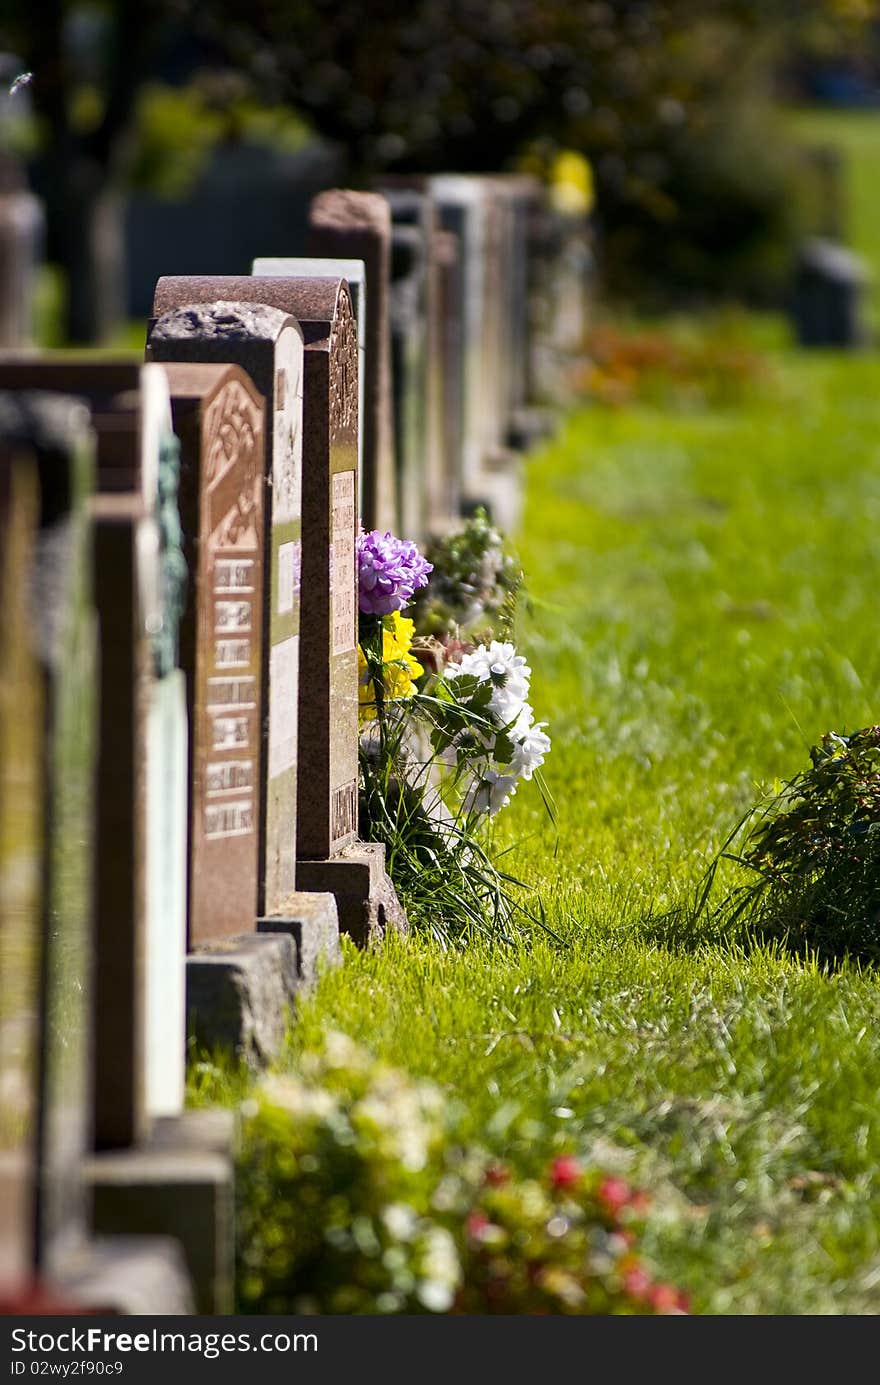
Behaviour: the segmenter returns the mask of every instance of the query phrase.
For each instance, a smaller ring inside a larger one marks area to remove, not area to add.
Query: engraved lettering
[[[356,780],[336,789],[333,794],[331,812],[331,829],[334,842],[353,834],[357,828],[357,818],[358,798]]]
[[[251,604],[246,602],[217,601],[215,608],[215,627],[219,630],[230,630],[251,631]]]
[[[253,760],[234,760],[230,761],[218,761],[207,766],[206,793],[211,796],[234,792],[240,793],[254,788]]]
[[[251,645],[249,639],[232,639],[228,640],[217,640],[215,646],[215,662],[217,666],[222,667],[249,666],[251,659]]]
[[[247,748],[249,741],[249,718],[245,716],[237,717],[217,716],[212,718],[213,728],[213,749],[218,750],[229,750]]]
[[[299,594],[301,581],[301,562],[300,541],[281,544],[278,551],[278,597],[277,610],[280,615],[293,610],[295,601]]]
[[[214,590],[228,592],[254,592],[254,563],[253,559],[227,558],[217,557],[215,564]]]
[[[224,678],[211,676],[208,680],[208,695],[207,704],[209,709],[224,709],[236,707],[252,707],[256,705],[256,681],[253,676]]]
[[[332,535],[331,558],[332,624],[332,651],[334,655],[344,653],[354,648],[356,643],[355,574],[355,472],[335,473],[332,479]]]
[[[253,804],[250,800],[223,804],[208,804],[205,808],[205,834],[208,839],[242,835],[252,832],[254,828]]]

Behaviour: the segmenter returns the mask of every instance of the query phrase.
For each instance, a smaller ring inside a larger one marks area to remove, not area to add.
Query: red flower
[[[661,1314],[681,1314],[687,1312],[687,1298],[672,1285],[662,1283],[651,1286],[648,1292],[648,1300],[657,1312]]]
[[[501,1163],[493,1162],[486,1167],[485,1174],[485,1181],[489,1186],[496,1187],[502,1186],[509,1181],[510,1175],[507,1169]]]
[[[482,1231],[490,1224],[488,1216],[481,1209],[474,1209],[468,1215],[466,1221],[466,1228],[468,1235],[474,1239],[479,1239]]]
[[[641,1301],[648,1298],[652,1288],[650,1277],[640,1264],[635,1263],[624,1272],[623,1283],[625,1291],[633,1298]]]
[[[559,1190],[569,1187],[577,1183],[581,1175],[581,1168],[579,1163],[572,1155],[562,1155],[553,1160],[550,1170],[550,1179],[553,1189]]]
[[[608,1177],[603,1180],[598,1189],[598,1197],[608,1212],[616,1213],[631,1202],[632,1191],[629,1185],[625,1180],[613,1177]]]

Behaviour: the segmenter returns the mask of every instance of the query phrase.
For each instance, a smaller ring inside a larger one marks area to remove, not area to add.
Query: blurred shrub
[[[755,348],[733,317],[704,320],[689,329],[666,324],[662,327],[630,327],[610,322],[599,324],[586,340],[584,357],[571,369],[571,384],[575,393],[606,406],[620,407],[636,402],[660,404],[666,407],[735,406],[770,391],[776,383],[767,357]]]
[[[560,1155],[540,1177],[523,1178],[479,1150],[456,1147],[440,1090],[378,1062],[342,1034],[329,1033],[322,1051],[305,1054],[299,1076],[268,1077],[243,1106],[243,1136],[238,1185],[239,1311],[251,1313],[421,1313],[426,1312],[612,1314],[682,1313],[687,1310],[684,1296],[670,1285],[656,1282],[637,1255],[637,1237],[650,1202],[620,1179],[583,1167],[570,1155]]]

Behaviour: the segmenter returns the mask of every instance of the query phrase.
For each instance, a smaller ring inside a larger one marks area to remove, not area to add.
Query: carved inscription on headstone
[[[180,511],[189,577],[188,601],[180,632],[181,666],[185,669],[190,716],[189,833],[189,945],[241,932],[250,926],[257,904],[257,825],[260,754],[264,505],[264,403],[242,371],[226,366],[166,364],[175,428],[181,443]]]
[[[255,443],[262,429],[255,405],[239,384],[233,383],[207,407],[204,432],[206,470],[203,477],[200,539],[205,558],[202,619],[204,624],[199,644],[202,657],[196,692],[197,707],[202,708],[204,773],[199,826],[206,846],[230,837],[253,836],[256,830],[256,795],[260,729],[257,672],[248,672],[257,656],[261,621],[262,475]],[[236,673],[229,668],[230,645],[236,656]]]

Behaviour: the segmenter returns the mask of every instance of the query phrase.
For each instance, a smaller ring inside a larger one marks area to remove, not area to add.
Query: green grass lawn
[[[555,738],[546,773],[560,809],[558,836],[525,785],[503,825],[512,867],[541,890],[554,933],[509,949],[478,945],[450,954],[416,938],[347,957],[300,1013],[293,1058],[332,1025],[413,1075],[431,1078],[446,1091],[457,1130],[525,1172],[538,1170],[555,1151],[572,1150],[655,1191],[657,1210],[644,1249],[656,1271],[689,1290],[695,1311],[727,1314],[880,1312],[880,1043],[880,988],[874,975],[848,965],[832,973],[703,927],[684,936],[665,927],[662,915],[687,900],[725,835],[763,787],[805,765],[808,747],[828,729],[852,730],[876,718],[880,662],[876,610],[880,570],[880,358],[778,354],[774,394],[734,410],[584,409],[531,461],[521,550],[532,600],[520,637],[534,667],[533,702]]]
[[[378,1057],[442,1088],[457,1139],[478,1144],[525,1176],[565,1150],[651,1190],[655,1203],[642,1248],[653,1272],[687,1290],[695,1312],[715,1314],[872,1314],[880,1312],[880,986],[875,973],[848,962],[831,971],[718,929],[710,912],[687,921],[694,891],[733,826],[767,788],[807,766],[809,748],[828,730],[850,731],[878,720],[877,590],[880,585],[880,355],[799,354],[786,347],[786,325],[767,319],[747,329],[771,359],[776,383],[733,407],[688,407],[668,402],[578,410],[530,464],[521,551],[531,598],[518,639],[533,665],[532,701],[554,736],[546,774],[560,812],[556,830],[527,784],[501,818],[497,843],[511,869],[541,893],[551,931],[505,947],[478,943],[452,952],[417,937],[347,957],[301,1009],[288,1060],[293,1069],[329,1028],[345,1031]],[[806,138],[833,139],[848,150],[853,244],[880,267],[880,202],[873,167],[880,144],[880,115],[796,116]],[[206,1071],[195,1078],[194,1099],[240,1097],[242,1088]]]

